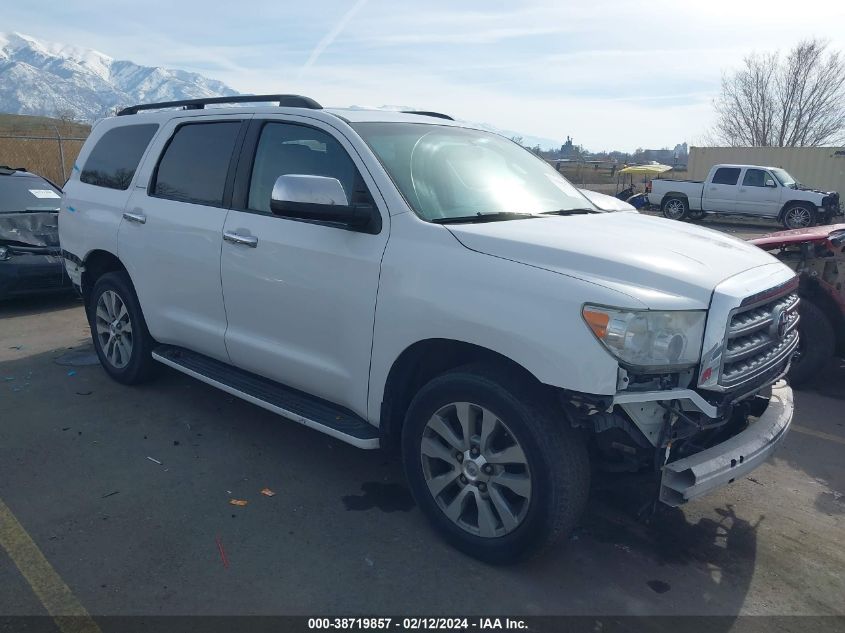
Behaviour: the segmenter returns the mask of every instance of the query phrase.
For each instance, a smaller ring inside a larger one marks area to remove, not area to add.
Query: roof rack
[[[118,111],[117,116],[137,114],[139,111],[179,107],[192,110],[197,109],[204,109],[206,105],[236,103],[278,102],[278,107],[291,107],[313,109],[322,109],[321,105],[311,98],[299,95],[281,94],[274,95],[242,95],[193,99],[134,105]]]
[[[412,114],[432,117],[455,121],[454,118],[446,114],[430,111],[405,110],[400,112],[407,114]]]

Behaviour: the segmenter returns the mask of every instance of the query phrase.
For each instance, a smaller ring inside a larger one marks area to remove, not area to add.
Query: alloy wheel
[[[682,218],[685,212],[685,206],[681,200],[673,199],[667,202],[664,208],[664,215],[669,219],[678,219]]]
[[[100,296],[96,304],[95,323],[97,338],[103,353],[111,365],[117,369],[121,369],[127,366],[130,360],[133,346],[133,334],[131,321],[126,304],[117,293],[112,290],[106,290]]]
[[[811,216],[810,212],[807,208],[800,206],[790,208],[786,212],[785,223],[790,228],[804,228],[810,226],[811,222]]]
[[[501,537],[514,531],[524,519],[528,511],[532,490],[532,479],[526,454],[519,442],[504,422],[489,409],[467,402],[455,402],[440,408],[428,421],[423,432],[420,450],[424,477],[430,493],[446,517],[465,531],[486,538]]]

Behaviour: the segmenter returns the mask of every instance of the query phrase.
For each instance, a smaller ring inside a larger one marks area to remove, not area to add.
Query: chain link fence
[[[36,117],[27,117],[11,115],[0,115],[0,165],[16,168],[21,167],[46,178],[60,185],[64,184],[70,175],[79,152],[90,131],[90,127],[86,124],[60,118]]]

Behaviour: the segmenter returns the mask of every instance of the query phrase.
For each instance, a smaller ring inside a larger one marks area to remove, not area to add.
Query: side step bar
[[[379,447],[379,430],[362,418],[349,410],[209,357],[176,346],[162,345],[153,349],[152,356],[155,360],[226,392],[275,413],[362,449],[375,449]]]

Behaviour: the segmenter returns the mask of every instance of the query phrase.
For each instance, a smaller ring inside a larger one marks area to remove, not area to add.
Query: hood
[[[58,248],[59,244],[58,225],[58,211],[40,211],[38,212],[6,213],[0,213],[0,245],[31,247],[46,247],[53,250]]]
[[[612,212],[624,211],[629,212],[637,212],[634,206],[613,196],[585,189],[579,189],[580,192],[597,207],[605,211]]]
[[[463,245],[469,249],[589,281],[625,293],[653,309],[702,309],[708,307],[714,287],[726,279],[749,269],[767,265],[784,266],[759,248],[725,234],[681,222],[632,213],[609,213],[571,216],[559,216],[474,224],[451,225],[447,227]]]

